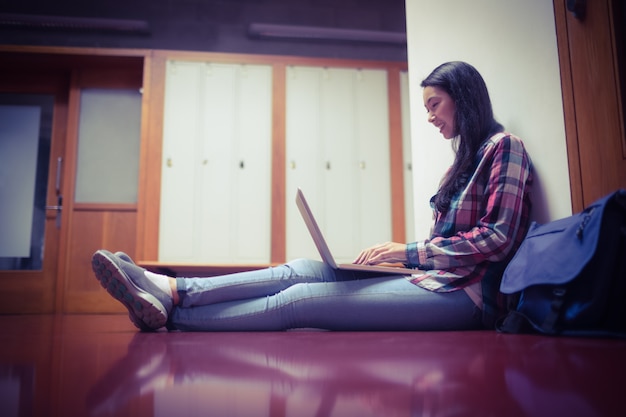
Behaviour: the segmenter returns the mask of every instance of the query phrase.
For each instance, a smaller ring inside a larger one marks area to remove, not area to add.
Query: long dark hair
[[[453,147],[455,151],[455,159],[453,164],[441,184],[434,201],[436,209],[442,213],[449,209],[452,199],[465,185],[473,172],[476,155],[482,144],[493,134],[503,131],[504,127],[494,119],[492,107],[486,84],[478,71],[472,65],[459,61],[445,63],[434,69],[429,76],[422,81],[421,87],[437,87],[443,89],[453,100],[456,108],[454,121],[456,137],[453,141]]]

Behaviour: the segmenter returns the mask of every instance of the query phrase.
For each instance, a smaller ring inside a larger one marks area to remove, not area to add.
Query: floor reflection
[[[418,337],[413,333],[366,333],[288,332],[284,333],[172,333],[136,334],[129,343],[127,354],[110,368],[91,388],[87,396],[87,407],[92,415],[109,415],[139,397],[152,393],[154,416],[186,415],[245,416],[366,416],[535,415],[609,415],[602,401],[609,393],[596,389],[613,374],[615,364],[603,363],[597,355],[615,353],[615,347],[624,348],[623,344],[600,344],[596,342],[538,338],[527,339],[489,333],[425,333]],[[622,385],[625,381],[623,372],[618,378]]]
[[[513,401],[520,409],[523,416],[556,416],[565,415],[569,417],[618,416],[626,415],[626,407],[622,400],[617,400],[624,395],[619,392],[626,382],[626,361],[623,357],[626,347],[623,341],[564,338],[534,337],[531,343],[521,343],[502,334],[502,339],[507,345],[507,361],[503,365],[504,383]]]
[[[35,366],[32,364],[13,364],[11,365],[0,362],[0,408],[4,417],[14,417],[32,415],[33,411],[33,407],[35,386],[34,382],[35,374]]]

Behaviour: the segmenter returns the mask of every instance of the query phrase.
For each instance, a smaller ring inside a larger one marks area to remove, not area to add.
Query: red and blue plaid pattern
[[[423,275],[411,277],[412,282],[427,289],[438,292],[449,292],[480,282],[483,287],[483,301],[486,307],[493,306],[491,298],[496,297],[503,270],[523,240],[528,230],[531,204],[529,195],[532,185],[532,164],[521,140],[511,134],[497,134],[490,138],[479,150],[475,170],[465,187],[453,200],[447,213],[434,212],[435,221],[430,239],[411,243],[407,245],[408,264],[427,271]]]

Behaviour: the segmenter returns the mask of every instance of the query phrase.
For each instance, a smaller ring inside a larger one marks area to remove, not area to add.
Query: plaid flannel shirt
[[[455,291],[476,283],[481,283],[484,307],[492,309],[496,308],[499,285],[503,271],[526,235],[529,225],[529,213],[531,206],[529,195],[532,184],[532,164],[521,140],[513,135],[500,133],[491,137],[479,150],[475,170],[465,187],[453,200],[448,211],[443,214],[434,210],[435,221],[430,239],[407,244],[408,265],[424,270],[425,274],[408,278],[415,284],[427,289],[438,292]]]

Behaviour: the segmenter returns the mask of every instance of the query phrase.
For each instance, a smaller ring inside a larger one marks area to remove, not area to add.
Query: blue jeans
[[[181,303],[170,312],[168,328],[190,331],[276,331],[297,328],[314,328],[343,331],[466,330],[482,328],[480,311],[463,290],[446,293],[431,292],[413,284],[403,276],[383,276],[366,273],[334,270],[322,262],[300,259],[277,267],[210,278],[177,278],[177,288]]]

